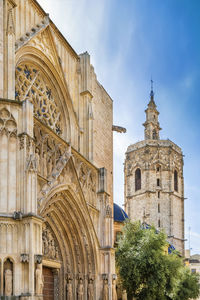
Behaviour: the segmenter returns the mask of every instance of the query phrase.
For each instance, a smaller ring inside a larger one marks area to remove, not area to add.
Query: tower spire
[[[153,85],[153,81],[151,76],[151,90],[150,95],[151,99],[154,98]]]
[[[154,99],[153,82],[152,77],[151,80],[151,84],[150,99],[147,109],[145,110],[146,116],[146,120],[144,124],[145,129],[144,131],[145,139],[153,139],[158,140],[159,138],[159,131],[161,130],[158,119],[159,112],[157,111],[156,106]]]

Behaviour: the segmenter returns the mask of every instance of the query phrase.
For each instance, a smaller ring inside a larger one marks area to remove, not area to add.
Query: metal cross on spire
[[[153,81],[151,76],[151,90],[150,95],[152,100],[154,98],[153,85]]]

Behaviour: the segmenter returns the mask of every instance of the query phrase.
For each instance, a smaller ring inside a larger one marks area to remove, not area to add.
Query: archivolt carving
[[[43,253],[44,257],[55,260],[59,260],[60,256],[59,251],[58,244],[55,237],[54,237],[53,233],[49,227],[45,224],[44,224],[42,236],[43,244]]]
[[[59,164],[61,168],[62,162],[61,164],[60,159],[66,151],[67,151],[70,156],[71,154],[71,147],[69,146],[58,143],[55,139],[44,131],[39,127],[35,125],[34,130],[34,135],[36,143],[36,157],[38,173],[39,174],[44,177],[47,178],[51,177],[53,175],[52,173],[58,164]],[[55,178],[56,174],[54,174]]]
[[[67,197],[65,192],[61,192],[63,193],[55,194],[52,198],[53,203],[48,205],[47,208],[43,211],[51,220],[51,222],[56,223],[56,220],[51,213],[54,209],[56,210],[65,222],[71,235],[73,243],[74,251],[76,259],[77,267],[77,275],[81,275],[84,271],[82,263],[83,261],[82,251],[84,247],[85,252],[88,269],[88,274],[92,275],[94,266],[94,259],[91,252],[91,245],[88,239],[88,236],[84,227],[83,222],[81,218],[80,213],[76,207],[71,199]],[[70,217],[63,209],[63,203],[68,203],[70,210]],[[76,228],[80,227],[80,235],[82,242],[79,240],[76,229]],[[68,271],[71,272],[71,267],[69,263],[68,267]],[[59,227],[58,223],[55,227]]]
[[[16,90],[15,94],[16,100],[23,101],[28,98],[33,104],[34,106],[34,115],[58,134],[59,136],[62,133],[61,116],[55,97],[52,90],[47,81],[44,74],[33,65],[27,64],[22,64],[16,68]]]
[[[97,180],[97,175],[94,170],[93,170],[90,168],[83,162],[78,159],[75,159],[75,163],[79,179],[81,185],[86,201],[94,206],[96,206],[96,198]]]
[[[16,136],[17,132],[17,125],[15,120],[11,113],[5,108],[4,108],[0,110],[0,133],[3,134],[3,133],[10,136]]]
[[[48,134],[39,127],[35,125],[34,130],[35,141],[36,147],[35,157],[36,163],[37,173],[49,181],[47,182],[42,181],[39,191],[38,200],[39,207],[41,203],[46,196],[49,191],[59,183],[59,178],[63,178],[61,174],[71,156],[71,147],[66,144],[59,144],[52,136]]]
[[[42,52],[55,64],[55,60],[53,54],[52,48],[52,44],[50,43],[48,33],[46,31],[42,31],[42,32],[35,37],[35,38],[30,41],[29,40],[29,45],[30,45],[37,48]]]

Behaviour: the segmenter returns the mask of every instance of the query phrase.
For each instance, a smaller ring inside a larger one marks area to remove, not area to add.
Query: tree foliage
[[[182,259],[174,252],[168,256],[167,251],[168,245],[164,231],[157,232],[154,227],[144,230],[139,222],[133,222],[127,221],[124,227],[123,235],[119,242],[119,243],[116,253],[116,258],[118,270],[123,287],[127,292],[129,298],[132,299],[133,297],[137,300],[184,300],[193,298],[195,299],[199,294],[199,289],[198,276],[195,274],[191,274],[190,270],[184,267]]]

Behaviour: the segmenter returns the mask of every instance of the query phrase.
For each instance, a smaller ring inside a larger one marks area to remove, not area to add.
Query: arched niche
[[[14,279],[13,281],[14,275],[14,269],[13,262],[12,258],[9,257],[4,260],[3,269],[3,292],[4,296],[12,296],[14,291],[14,283],[13,285]]]
[[[72,282],[73,295],[75,297],[78,284],[80,279],[83,279],[84,289],[87,290],[88,278],[91,276],[95,277],[97,273],[97,243],[94,239],[92,226],[90,226],[89,215],[87,215],[83,207],[81,207],[72,191],[67,189],[60,191],[54,191],[42,204],[40,208],[40,215],[45,219],[45,226],[52,229],[52,236],[54,236],[58,244],[59,252],[57,256],[55,256],[55,260],[61,261],[62,266],[59,273],[59,281],[60,299],[65,299],[67,287],[67,283],[70,279]]]
[[[7,108],[8,107],[4,107],[0,109],[0,167],[0,191],[1,189],[0,198],[0,211],[3,213],[13,213],[16,209],[16,202],[13,201],[13,195],[16,194],[17,186],[17,150],[18,146],[17,133],[17,123],[14,117],[11,113]],[[8,189],[8,185],[9,187],[9,192]]]

